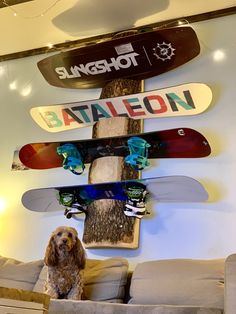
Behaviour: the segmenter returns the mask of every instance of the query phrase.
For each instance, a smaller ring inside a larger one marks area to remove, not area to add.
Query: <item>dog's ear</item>
[[[80,240],[77,238],[76,237],[76,242],[72,250],[72,253],[74,257],[76,264],[80,267],[78,268],[83,269],[85,268],[86,256],[85,251]]]
[[[58,253],[56,247],[56,246],[53,235],[50,239],[46,249],[44,260],[44,261],[47,266],[56,266],[58,262]]]

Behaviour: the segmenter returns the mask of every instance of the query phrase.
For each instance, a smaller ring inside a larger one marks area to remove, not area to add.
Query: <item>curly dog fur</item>
[[[45,289],[45,293],[49,294],[51,297],[56,299],[61,298],[79,300],[81,300],[83,291],[83,271],[86,262],[85,251],[80,240],[79,240],[77,232],[74,228],[63,226],[56,229],[51,236],[46,251],[44,261],[48,267],[48,271]]]

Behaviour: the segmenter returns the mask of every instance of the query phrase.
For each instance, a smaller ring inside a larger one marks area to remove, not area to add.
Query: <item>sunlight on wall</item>
[[[0,77],[4,75],[3,74],[5,73],[5,70],[3,66],[0,66]]]
[[[0,214],[4,213],[6,209],[6,202],[4,198],[0,196]]]
[[[0,197],[0,232],[1,238],[2,240],[2,235],[5,231],[7,227],[5,216],[7,215],[5,215],[7,207],[7,202],[5,197],[4,199],[1,195]],[[1,248],[2,250],[2,246],[1,244]],[[2,255],[2,252],[1,253]]]

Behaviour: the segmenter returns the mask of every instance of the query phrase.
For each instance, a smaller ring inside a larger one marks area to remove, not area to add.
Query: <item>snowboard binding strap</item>
[[[71,144],[68,143],[58,147],[57,150],[57,152],[58,154],[63,156],[64,157],[63,164],[63,168],[67,170],[69,170],[74,174],[78,175],[82,174],[85,168],[82,158],[79,151],[78,150],[75,145]]]
[[[151,145],[145,140],[139,137],[131,137],[128,141],[128,146],[130,154],[125,158],[125,162],[130,165],[133,169],[138,170],[142,170],[148,166],[149,166],[148,155],[148,149]]]
[[[146,200],[147,192],[145,188],[146,187],[136,186],[132,186],[127,188],[125,192],[127,196],[128,200],[126,202],[124,212],[125,215],[130,217],[134,217],[141,218],[145,215],[149,213],[146,208]]]
[[[77,201],[76,195],[75,195],[71,193],[59,193],[59,203],[65,207],[64,215],[69,219],[74,215],[86,213],[86,208]]]

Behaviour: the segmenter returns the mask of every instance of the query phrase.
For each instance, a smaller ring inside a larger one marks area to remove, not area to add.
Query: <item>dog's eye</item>
[[[72,238],[72,233],[70,231],[68,234],[69,239],[70,238]]]
[[[58,232],[57,235],[58,236],[60,237],[62,234],[62,232]]]

